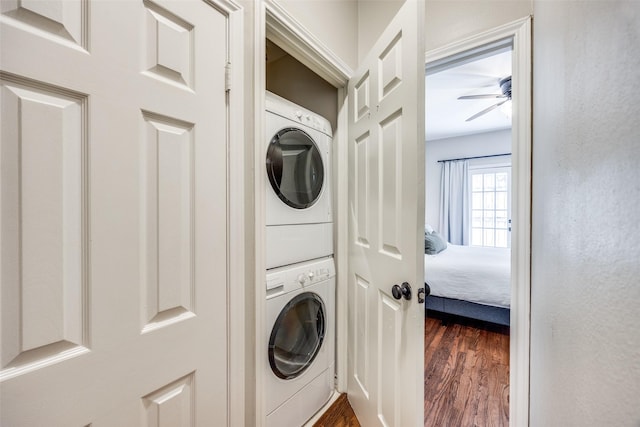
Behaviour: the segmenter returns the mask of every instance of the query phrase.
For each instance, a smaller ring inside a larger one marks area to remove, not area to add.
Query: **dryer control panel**
[[[270,92],[266,91],[266,111],[273,113],[285,118],[317,130],[331,137],[332,137],[332,131],[330,122],[326,119],[319,115]]]
[[[266,286],[268,294],[277,290],[279,294],[288,292],[315,284],[329,279],[335,276],[335,268],[332,256],[324,258],[303,262],[287,266],[275,268],[267,271],[266,278]]]

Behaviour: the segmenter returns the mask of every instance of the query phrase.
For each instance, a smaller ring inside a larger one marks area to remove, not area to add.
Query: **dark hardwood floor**
[[[360,424],[354,413],[352,408],[349,403],[346,393],[342,393],[332,405],[321,417],[314,425],[314,427],[360,427]]]
[[[449,317],[433,317],[425,318],[425,362],[424,366],[425,402],[425,427],[508,427],[509,381],[509,328],[468,319]],[[313,427],[359,427],[360,425],[344,393],[316,423]]]
[[[425,320],[425,427],[455,427],[459,426],[470,427],[508,426],[509,382],[509,328],[467,319],[448,317],[430,317]]]

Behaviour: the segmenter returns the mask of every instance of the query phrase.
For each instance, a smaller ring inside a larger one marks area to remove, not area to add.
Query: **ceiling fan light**
[[[510,100],[506,102],[499,107],[501,112],[507,116],[509,118],[513,117],[512,116],[512,101]]]

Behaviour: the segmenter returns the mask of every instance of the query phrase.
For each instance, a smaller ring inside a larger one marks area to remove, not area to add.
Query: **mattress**
[[[431,289],[431,295],[468,301],[481,304],[505,308],[510,308],[510,249],[463,246],[448,244],[447,249],[435,255],[425,255],[425,281]]]

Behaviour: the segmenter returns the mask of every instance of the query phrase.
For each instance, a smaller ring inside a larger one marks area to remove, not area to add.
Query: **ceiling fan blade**
[[[494,99],[505,98],[506,96],[502,94],[478,94],[480,95],[475,95],[461,96],[457,98],[458,100],[469,99]]]
[[[472,116],[465,120],[467,122],[471,121],[497,108],[509,100],[510,99],[506,99],[502,101],[487,108]]]

